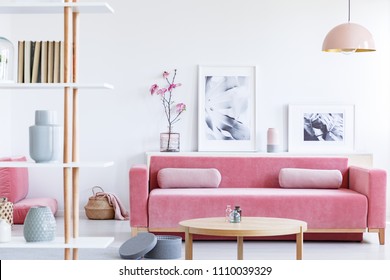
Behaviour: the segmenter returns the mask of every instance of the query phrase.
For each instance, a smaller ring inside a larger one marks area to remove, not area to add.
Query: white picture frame
[[[256,151],[256,66],[199,66],[198,71],[198,151],[235,151],[239,152],[252,151]]]
[[[354,152],[354,135],[355,131],[354,114],[355,109],[353,105],[289,105],[288,110],[288,152],[313,153],[329,153]]]

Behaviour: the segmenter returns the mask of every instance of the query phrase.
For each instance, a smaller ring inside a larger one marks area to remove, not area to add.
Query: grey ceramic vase
[[[62,139],[62,127],[58,125],[57,120],[57,116],[56,111],[41,110],[37,110],[35,113],[35,125],[29,128],[29,138],[30,156],[34,161],[38,163],[47,162],[57,162],[61,161],[62,149],[61,141]]]
[[[53,214],[49,207],[45,206],[37,206],[35,207],[31,207],[28,212],[25,219],[23,231],[24,237],[27,242],[33,242],[52,241],[55,239],[56,231],[56,222]]]
[[[275,153],[279,152],[279,134],[277,129],[275,128],[268,128],[267,133],[267,152],[271,153]]]

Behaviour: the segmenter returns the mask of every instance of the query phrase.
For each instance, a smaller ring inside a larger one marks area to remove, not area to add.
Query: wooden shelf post
[[[71,197],[70,199],[71,192],[71,168],[65,167],[63,170],[63,174],[64,202],[64,237],[65,243],[69,243],[71,238]],[[70,51],[71,37],[72,29],[71,31],[72,9],[69,7],[64,7],[64,79],[65,83],[69,83],[70,73]],[[71,149],[69,141],[70,136],[70,121],[71,103],[70,88],[65,86],[64,91],[64,146],[63,163],[70,163],[70,149]],[[68,248],[64,248],[64,260],[71,260],[71,250]],[[65,0],[65,2],[70,2],[70,0]]]
[[[72,162],[79,162],[79,135],[78,108],[79,104],[78,99],[78,88],[73,88],[73,101],[72,128]],[[72,190],[73,194],[72,198],[73,206],[73,237],[78,239],[79,235],[79,168],[72,168]],[[78,54],[79,46],[78,48],[79,38],[79,13],[74,11],[73,12],[73,50],[72,57],[73,61],[72,66],[73,66],[72,79],[73,84],[78,82]],[[74,247],[73,252],[73,259],[78,259],[78,249]],[[73,0],[73,2],[78,2],[78,0]]]

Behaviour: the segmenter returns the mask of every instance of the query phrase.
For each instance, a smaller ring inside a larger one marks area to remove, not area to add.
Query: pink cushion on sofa
[[[28,190],[28,168],[11,168],[5,167],[7,168],[0,168],[0,197],[7,197],[9,201],[14,203],[23,199],[27,196]],[[13,158],[4,158],[0,159],[0,161],[26,161],[26,157],[17,157]]]
[[[279,183],[282,188],[316,188],[314,189],[323,188],[340,188],[343,179],[340,170],[327,170],[311,169],[289,168],[281,168],[279,175]]]
[[[50,208],[53,214],[54,215],[55,215],[58,209],[58,204],[56,199],[52,198],[28,198],[20,201],[14,204],[14,213],[13,217],[14,221],[14,224],[23,224],[26,216],[30,208],[34,206],[46,206]]]
[[[221,181],[221,174],[217,169],[213,168],[164,168],[159,171],[157,176],[158,184],[160,188],[217,188]]]

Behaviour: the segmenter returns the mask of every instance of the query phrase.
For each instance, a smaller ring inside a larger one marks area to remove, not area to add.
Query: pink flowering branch
[[[182,85],[179,83],[175,83],[177,72],[177,70],[175,69],[171,80],[169,79],[170,73],[166,71],[163,72],[163,77],[166,81],[168,83],[167,87],[161,88],[156,84],[153,84],[150,89],[151,96],[155,94],[160,96],[164,111],[168,124],[168,130],[169,134],[172,133],[172,126],[180,120],[179,116],[186,110],[186,105],[183,103],[178,103],[175,107],[175,103],[173,99],[173,92],[176,88]]]

